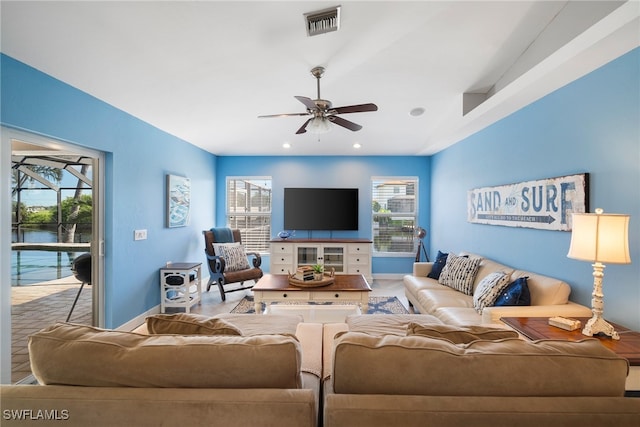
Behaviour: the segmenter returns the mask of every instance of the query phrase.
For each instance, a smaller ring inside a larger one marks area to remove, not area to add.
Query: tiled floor
[[[25,286],[12,288],[12,383],[23,379],[31,374],[27,346],[29,335],[41,329],[58,321],[65,321],[79,288],[80,284],[73,276],[63,279],[38,285]],[[217,314],[230,312],[245,296],[252,295],[252,290],[245,290],[226,294],[226,302],[222,302],[218,288],[213,286],[208,293],[203,287],[202,302],[192,307],[191,312],[212,316]],[[370,284],[372,288],[371,296],[397,296],[405,307],[409,307],[405,296],[402,280],[375,280]],[[69,322],[85,324],[91,324],[91,306],[92,297],[91,286],[85,285]],[[179,309],[168,309],[168,312],[184,312]]]
[[[65,321],[81,284],[72,276],[70,277],[35,285],[12,287],[12,361],[12,382],[17,382],[31,374],[28,352],[28,336],[47,326],[59,321]],[[92,290],[91,286],[85,284],[69,322],[91,324]]]

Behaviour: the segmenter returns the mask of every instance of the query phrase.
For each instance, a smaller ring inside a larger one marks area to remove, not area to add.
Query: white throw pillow
[[[215,254],[225,259],[225,271],[238,271],[251,268],[250,267],[244,247],[238,243],[229,243],[225,244],[213,244],[214,248]]]
[[[510,276],[504,272],[500,271],[491,273],[484,277],[478,285],[473,295],[473,299],[474,307],[478,313],[482,314],[484,307],[492,306],[497,298],[510,282]]]

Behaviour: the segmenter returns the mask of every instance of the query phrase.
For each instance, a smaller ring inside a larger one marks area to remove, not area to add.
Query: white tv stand
[[[298,266],[320,264],[325,265],[325,271],[329,271],[333,268],[336,274],[362,274],[369,282],[373,281],[371,254],[372,241],[368,239],[350,238],[331,238],[327,239],[317,238],[301,239],[274,239],[270,241],[270,273],[275,274],[294,274]]]

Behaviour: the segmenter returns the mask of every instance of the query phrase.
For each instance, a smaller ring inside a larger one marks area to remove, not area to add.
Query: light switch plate
[[[134,240],[146,240],[147,238],[147,231],[146,229],[142,229],[140,230],[134,230]]]

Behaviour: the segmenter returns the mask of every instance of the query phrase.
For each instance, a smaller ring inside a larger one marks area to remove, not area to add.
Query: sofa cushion
[[[175,314],[158,314],[149,316],[145,319],[148,332],[151,334],[167,334],[190,335],[242,335],[241,331],[236,327],[222,319],[191,313],[177,313]]]
[[[200,388],[301,388],[301,346],[295,337],[288,335],[229,336],[181,335],[143,335],[134,333],[101,329],[83,325],[58,323],[29,337],[29,349],[32,372],[40,384],[49,384],[107,387],[153,387]]]
[[[474,291],[473,298],[474,307],[478,313],[481,313],[485,306],[492,306],[497,298],[509,284],[510,275],[508,275],[501,271],[490,273],[482,279]]]
[[[456,307],[473,308],[473,297],[462,293],[451,288],[444,286],[440,289],[424,289],[418,292],[418,301],[421,307],[426,310],[425,314],[429,314],[433,315],[440,307]]]
[[[528,276],[527,283],[530,292],[531,300],[531,305],[548,305],[567,304],[571,290],[570,286],[565,282],[559,279],[554,278],[522,270],[515,270],[510,279],[515,280],[521,277]]]
[[[527,281],[528,275],[517,279],[511,283],[499,294],[494,303],[495,306],[527,306],[531,305],[531,299]]]
[[[401,336],[406,335],[407,328],[411,322],[419,322],[422,324],[443,324],[440,320],[433,316],[426,314],[366,314],[364,315],[353,315],[347,316],[346,321],[349,331],[361,332],[373,335],[380,335],[393,334]]]
[[[238,243],[229,243],[225,244],[213,244],[215,254],[223,258],[225,262],[225,271],[239,271],[249,269],[251,268],[248,261],[244,246]]]
[[[270,334],[295,334],[297,330],[298,324],[304,321],[303,316],[299,315],[285,314],[271,314],[267,316],[260,316],[232,313],[222,313],[215,316],[225,321],[240,330],[243,336]]]
[[[446,264],[447,258],[449,254],[438,251],[438,253],[431,270],[427,275],[427,277],[432,278],[438,280],[440,276],[442,270]]]
[[[348,331],[337,338],[333,355],[333,387],[335,393],[464,396],[623,396],[628,368],[628,362],[605,347],[595,338],[576,342],[562,341],[542,341],[532,342],[514,338],[495,341],[478,340],[467,344],[454,344],[448,341],[420,336],[404,336],[387,335],[381,337]]]
[[[483,317],[471,306],[469,307],[440,307],[432,314],[439,318],[444,324],[451,325],[457,325],[461,326],[468,325],[478,325],[483,324]]]
[[[515,330],[480,326],[456,326],[440,324],[423,324],[412,321],[407,328],[407,336],[414,335],[424,336],[432,338],[436,338],[445,339],[455,344],[464,344],[479,340],[498,340],[508,338],[519,338],[519,334]]]
[[[473,287],[473,283],[481,261],[481,258],[465,257],[461,257],[454,254],[449,254],[447,258],[447,262],[440,275],[439,279],[439,283],[450,287],[467,295],[472,295]]]

